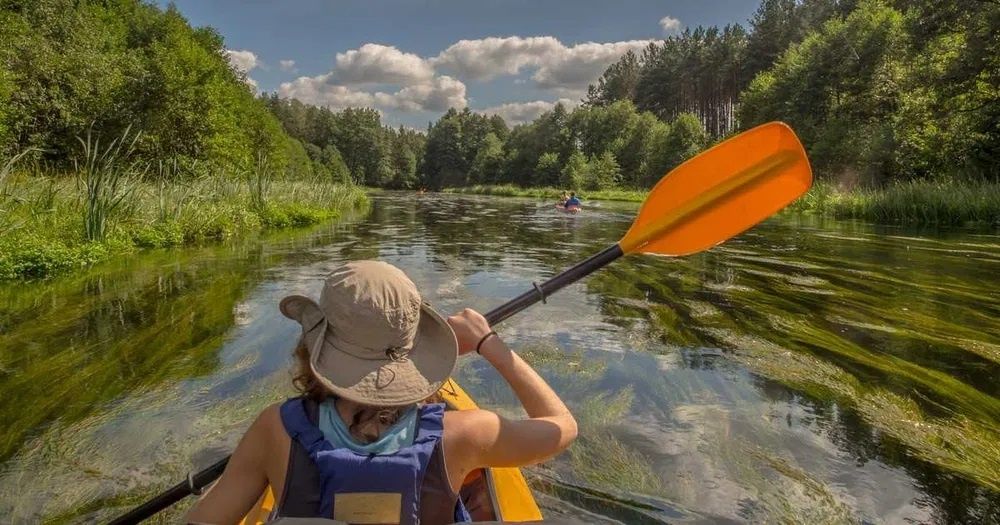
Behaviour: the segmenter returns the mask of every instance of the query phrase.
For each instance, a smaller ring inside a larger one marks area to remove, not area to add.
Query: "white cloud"
[[[466,94],[466,86],[461,82],[448,76],[439,76],[428,82],[407,86],[391,95],[379,92],[374,95],[376,103],[380,106],[389,109],[397,109],[410,112],[423,111],[433,111],[442,112],[452,107],[460,109],[467,105]]]
[[[470,80],[488,80],[501,75],[517,75],[522,68],[538,66],[545,56],[560,52],[566,47],[554,37],[495,37],[473,40],[462,40],[448,47],[431,61],[435,66],[455,71],[459,75]]]
[[[674,34],[680,32],[682,25],[681,21],[679,19],[668,16],[664,16],[659,22],[664,34],[667,35]]]
[[[301,77],[291,82],[282,83],[278,90],[279,96],[286,98],[294,98],[308,104],[327,107],[337,110],[352,107],[369,107],[374,105],[374,96],[368,92],[354,90],[345,86],[330,83],[331,73],[314,77]]]
[[[225,53],[232,67],[245,76],[245,82],[256,90],[258,86],[257,82],[253,79],[249,77],[249,72],[254,69],[262,65],[262,63],[259,59],[256,54],[248,50],[234,50],[226,49]]]
[[[337,83],[347,85],[378,84],[389,84],[406,85],[430,81],[434,75],[434,70],[424,59],[415,54],[402,52],[394,47],[371,43],[366,43],[361,48],[336,54],[336,65],[333,71]]]
[[[298,70],[295,66],[296,62],[294,61],[296,60],[287,59],[279,61],[279,66],[282,71],[295,73]]]
[[[562,94],[573,95],[580,94],[612,63],[628,50],[639,51],[650,44],[652,40],[639,40],[603,43],[589,42],[567,46],[552,36],[536,37],[513,37],[492,37],[475,40],[462,40],[452,45],[430,61],[437,67],[454,72],[462,78],[477,80],[488,80],[503,75],[516,75],[526,68],[536,69],[532,78],[540,88],[549,89]]]
[[[465,84],[448,76],[435,77],[429,81],[406,86],[393,93],[377,92],[373,93],[356,89],[335,83],[335,77],[333,72],[315,77],[300,77],[294,81],[281,84],[278,91],[279,95],[284,98],[294,98],[306,103],[328,107],[336,110],[351,107],[376,107],[386,109],[394,109],[406,112],[429,111],[443,112],[451,107],[462,108],[467,105]]]
[[[553,102],[540,100],[536,101],[507,103],[497,106],[481,109],[473,110],[477,112],[488,115],[500,115],[508,124],[515,125],[525,123],[534,120],[542,114],[553,109],[557,103],[561,103],[569,109],[575,106],[578,102],[568,99],[563,98]]]
[[[261,64],[256,54],[248,50],[232,50],[228,49],[224,51],[230,63],[235,69],[243,73],[247,73],[256,68]]]
[[[337,54],[334,68],[328,73],[313,77],[301,77],[292,82],[283,83],[278,90],[280,96],[299,99],[304,102],[339,109],[350,107],[375,107],[409,112],[426,111],[444,112],[451,107],[462,108],[467,105],[465,83],[448,76],[436,76],[433,68],[426,60],[415,54],[403,52],[391,46],[369,43],[357,49]],[[373,91],[370,87],[387,85],[399,86],[395,92]]]

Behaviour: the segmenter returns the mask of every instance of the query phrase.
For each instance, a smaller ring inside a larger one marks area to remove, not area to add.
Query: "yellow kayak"
[[[486,468],[468,476],[461,492],[461,496],[474,521],[488,521],[521,522],[542,520],[542,515],[519,468]],[[449,379],[438,393],[449,409],[460,410],[474,409],[478,407],[471,398],[453,379]],[[242,525],[256,525],[265,523],[275,504],[272,491],[268,487],[255,506],[242,520]]]

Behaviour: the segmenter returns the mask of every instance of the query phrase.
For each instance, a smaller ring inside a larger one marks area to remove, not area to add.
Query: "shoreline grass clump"
[[[145,167],[128,161],[126,136],[101,150],[95,141],[82,141],[87,159],[71,177],[38,170],[14,170],[15,158],[0,167],[0,280],[41,278],[85,267],[118,255],[146,248],[166,248],[211,241],[221,241],[254,232],[311,225],[335,218],[344,211],[365,206],[369,198],[360,186],[309,180],[277,180],[262,159],[248,177],[242,179],[210,174],[192,178],[179,175],[175,167],[167,170],[161,166],[154,179]]]

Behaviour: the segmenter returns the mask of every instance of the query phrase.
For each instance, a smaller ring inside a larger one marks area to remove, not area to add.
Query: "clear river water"
[[[581,436],[568,452],[543,465],[525,470],[545,514],[592,523],[1000,523],[1000,237],[988,234],[903,230],[783,215],[705,253],[681,259],[642,256],[625,258],[497,327],[507,341],[541,371],[577,415]],[[0,514],[4,523],[100,523],[227,454],[259,409],[292,394],[289,369],[297,327],[278,313],[277,301],[289,293],[317,294],[320,277],[342,261],[379,257],[404,269],[438,311],[449,312],[468,306],[485,311],[617,240],[630,224],[636,205],[601,203],[577,215],[558,214],[549,203],[520,199],[384,193],[374,196],[371,210],[335,224],[206,247],[146,252],[66,276],[39,282],[0,284]],[[462,360],[455,376],[482,406],[515,416],[520,410],[512,394],[487,363],[470,356]],[[177,519],[183,504],[159,519]]]

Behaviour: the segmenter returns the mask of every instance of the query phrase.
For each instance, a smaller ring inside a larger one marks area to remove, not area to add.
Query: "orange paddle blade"
[[[812,182],[811,170],[803,147],[790,127],[780,122],[772,122],[754,128],[722,142],[678,166],[657,183],[648,196],[631,227],[619,243],[624,253],[648,253],[677,256],[698,252],[716,245],[748,229],[788,205],[808,190]]]

